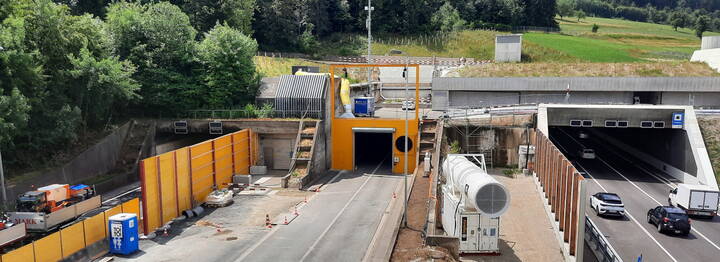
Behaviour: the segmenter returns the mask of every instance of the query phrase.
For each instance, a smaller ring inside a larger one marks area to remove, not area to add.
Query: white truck
[[[96,196],[91,198],[63,208],[51,213],[39,212],[8,212],[9,220],[16,224],[24,223],[28,232],[46,232],[58,227],[66,222],[70,221],[89,211],[101,207],[101,196]]]
[[[704,185],[678,184],[677,188],[670,191],[668,200],[671,205],[678,207],[686,211],[688,215],[711,217],[717,215],[718,207],[718,202],[720,199],[720,191],[712,187]]]

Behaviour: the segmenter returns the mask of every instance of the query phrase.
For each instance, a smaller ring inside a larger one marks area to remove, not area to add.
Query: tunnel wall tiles
[[[19,248],[10,251],[2,255],[0,261],[5,262],[49,262],[60,261],[68,258],[72,256],[74,260],[89,260],[100,255],[106,251],[100,250],[94,251],[87,247],[97,244],[107,239],[108,218],[115,214],[124,213],[130,213],[135,214],[140,218],[140,205],[138,197],[130,200],[105,211],[66,227],[56,232],[52,233]],[[82,254],[83,258],[78,258],[75,254]],[[84,249],[87,249],[85,253],[80,252]]]
[[[142,205],[144,217],[143,224],[146,234],[153,231],[177,217],[182,215],[183,211],[191,209],[203,203],[207,195],[215,189],[224,188],[231,182],[233,175],[248,175],[251,164],[257,159],[257,135],[249,129],[239,131],[191,146],[182,148],[159,155],[147,158],[140,162],[140,172],[143,198]]]
[[[578,173],[576,169],[571,163],[543,133],[538,132],[535,138],[535,143],[537,155],[536,158],[537,163],[533,164],[538,168],[534,170],[546,198],[546,202],[550,207],[554,220],[558,222],[560,231],[562,231],[563,241],[570,245],[570,255],[576,255],[576,244],[579,212],[580,190],[581,182],[584,178]]]

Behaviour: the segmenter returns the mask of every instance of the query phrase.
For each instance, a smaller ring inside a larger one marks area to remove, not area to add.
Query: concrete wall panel
[[[20,248],[11,251],[3,255],[2,256],[2,261],[5,262],[21,262],[34,261],[35,259],[33,246],[31,243]]]
[[[514,105],[520,103],[520,96],[519,92],[481,92],[473,91],[475,92],[461,91],[451,91],[449,94],[449,108],[460,108],[475,107],[473,108],[503,105]]]
[[[106,228],[104,213],[100,213],[96,215],[83,221],[82,225],[83,224],[85,236],[85,242],[87,245],[92,244],[96,242],[104,240],[106,236],[106,231],[105,226]]]
[[[77,223],[61,230],[60,232],[62,244],[63,257],[68,257],[84,248],[85,248],[84,230],[83,223]]]
[[[33,246],[34,250],[35,258],[35,262],[54,262],[59,261],[63,258],[62,253],[60,233],[56,232],[36,241],[31,245],[27,246]]]

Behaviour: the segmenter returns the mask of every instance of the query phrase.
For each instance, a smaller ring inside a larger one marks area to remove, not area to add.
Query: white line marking
[[[658,201],[647,193],[647,192],[642,189],[636,184],[623,175],[613,167],[601,158],[599,157],[595,157],[608,167],[623,178],[632,185],[643,193],[649,198],[651,199],[659,205],[664,206],[661,202]],[[706,241],[714,247],[720,251],[720,247],[713,242],[693,227],[690,227],[692,231],[700,236]],[[568,136],[574,141],[580,145],[584,147],[584,145],[573,138],[568,134],[561,130],[564,134]]]
[[[337,214],[330,223],[321,234],[308,249],[307,251],[300,260],[301,262],[305,260],[314,249],[323,237],[328,233],[332,226],[336,223],[339,218],[362,190],[364,187],[374,175],[370,174],[366,180],[363,183],[355,192],[349,200],[348,200],[344,206]],[[382,160],[372,173],[375,173],[382,165],[385,160]]]
[[[258,247],[263,243],[278,230],[279,227],[276,226],[267,234],[247,250],[237,259],[234,261],[241,261],[243,260]]]
[[[271,179],[269,178],[271,177],[263,177],[259,179],[252,184],[262,184]]]

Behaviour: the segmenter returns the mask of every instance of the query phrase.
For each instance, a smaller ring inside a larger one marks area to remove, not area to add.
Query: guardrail
[[[586,216],[585,219],[585,240],[590,247],[591,250],[595,255],[600,262],[621,262],[623,261],[618,254],[610,244],[603,234],[599,230],[595,224]]]
[[[191,110],[180,113],[175,117],[180,118],[205,119],[222,119],[255,118],[300,118],[302,117],[316,119],[322,118],[323,110],[266,110],[258,109],[254,110],[236,109],[228,109],[226,110]]]

